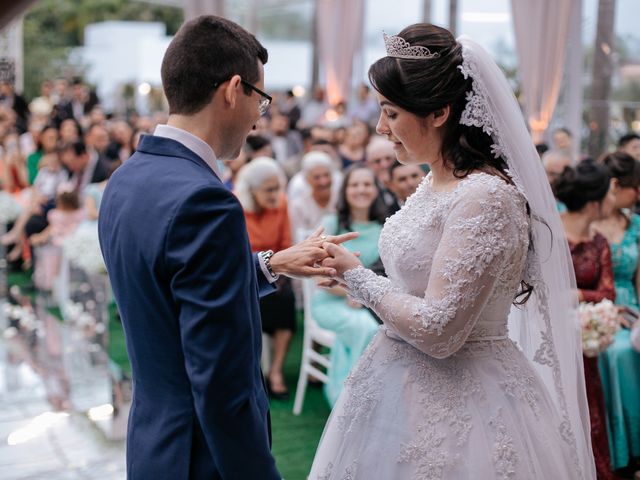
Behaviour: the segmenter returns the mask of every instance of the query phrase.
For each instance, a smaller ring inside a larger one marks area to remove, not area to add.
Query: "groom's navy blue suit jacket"
[[[133,402],[130,414],[127,443],[127,470],[129,480],[234,479],[280,479],[270,452],[268,401],[260,368],[261,346],[261,325],[258,297],[274,290],[261,272],[256,256],[251,254],[242,207],[202,158],[177,141],[155,136],[143,136],[135,154],[114,173],[104,193],[99,216],[100,243],[124,328],[133,377]]]

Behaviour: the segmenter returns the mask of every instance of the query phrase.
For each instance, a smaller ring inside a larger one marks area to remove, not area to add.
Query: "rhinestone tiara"
[[[437,52],[432,53],[427,47],[421,46],[411,46],[404,38],[394,35],[390,36],[383,32],[383,37],[388,58],[389,57],[405,59],[428,59],[437,58],[441,55]]]

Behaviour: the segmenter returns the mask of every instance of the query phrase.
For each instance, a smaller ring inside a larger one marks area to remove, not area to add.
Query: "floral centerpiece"
[[[598,303],[581,303],[579,309],[579,313],[582,330],[582,334],[583,354],[588,357],[594,357],[605,350],[613,342],[615,334],[619,328],[619,313],[617,307],[609,300],[604,300]]]

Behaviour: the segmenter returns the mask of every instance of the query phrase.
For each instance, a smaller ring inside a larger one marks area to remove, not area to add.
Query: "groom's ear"
[[[430,116],[431,125],[435,127],[440,127],[444,125],[447,121],[449,117],[451,109],[449,105],[446,106],[431,113]]]
[[[224,92],[225,103],[231,108],[235,108],[238,93],[241,86],[241,77],[238,75],[234,75],[228,82]]]

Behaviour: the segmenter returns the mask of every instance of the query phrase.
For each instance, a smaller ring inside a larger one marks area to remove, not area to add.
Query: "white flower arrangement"
[[[97,233],[97,229],[85,228],[81,226],[76,232],[64,241],[63,246],[64,252],[72,266],[83,270],[89,274],[101,274],[106,273],[106,266],[101,252]]]
[[[590,303],[580,303],[579,313],[582,329],[582,336],[583,352],[586,357],[594,357],[608,348],[614,340],[614,336],[620,327],[618,308],[609,300],[604,300],[596,304]]]
[[[5,191],[0,191],[0,223],[6,224],[12,222],[17,219],[21,212],[22,208],[18,202],[10,194]]]

